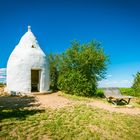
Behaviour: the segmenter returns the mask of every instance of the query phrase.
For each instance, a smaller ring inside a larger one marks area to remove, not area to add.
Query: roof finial
[[[31,31],[31,26],[28,26],[28,31]]]

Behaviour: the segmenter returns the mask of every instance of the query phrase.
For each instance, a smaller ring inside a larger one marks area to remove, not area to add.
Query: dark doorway
[[[39,79],[40,75],[40,70],[31,70],[31,92],[39,92],[39,91],[40,79],[39,81],[40,77]]]

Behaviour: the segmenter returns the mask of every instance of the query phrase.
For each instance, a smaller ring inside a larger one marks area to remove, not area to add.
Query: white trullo
[[[49,75],[49,68],[48,59],[47,57],[40,47],[34,35],[31,31],[31,27],[29,25],[28,27],[28,31],[24,34],[19,43],[15,48],[11,54],[8,61],[7,66],[7,89],[6,87],[7,92],[12,93],[25,93],[38,92],[43,93],[48,91],[49,89],[50,82]]]

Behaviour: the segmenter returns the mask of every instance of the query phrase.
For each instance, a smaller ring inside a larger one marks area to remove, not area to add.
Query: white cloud
[[[113,76],[109,74],[108,76],[107,74],[107,77],[111,77]]]
[[[103,80],[99,82],[99,87],[131,87],[132,85],[132,81],[126,80],[127,79],[123,80]]]
[[[129,81],[127,80],[123,80],[119,82],[123,83],[129,83]]]

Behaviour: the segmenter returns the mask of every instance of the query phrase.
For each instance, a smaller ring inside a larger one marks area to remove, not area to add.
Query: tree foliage
[[[58,90],[57,84],[59,71],[58,72],[59,60],[59,55],[51,54],[49,56],[50,72],[50,81],[51,79],[50,87],[53,91]]]
[[[108,59],[108,58],[105,54],[99,43],[95,41],[93,41],[89,43],[81,45],[76,41],[74,41],[73,43],[72,41],[71,47],[64,52],[61,56],[59,63],[59,70],[58,85],[59,89],[64,91],[67,93],[74,94],[82,96],[91,96],[96,92],[97,86],[97,82],[103,78],[105,77],[106,70]]]
[[[82,75],[80,71],[70,70],[72,71],[68,71],[63,74],[60,77],[59,75],[58,84],[60,89],[64,91],[65,91],[65,93],[76,95],[81,96],[87,96],[91,95],[92,92],[89,92],[93,90],[92,87],[93,89],[92,83],[84,76],[86,75]]]
[[[140,72],[137,72],[135,76],[134,75],[134,79],[132,87],[136,92],[140,92]]]

